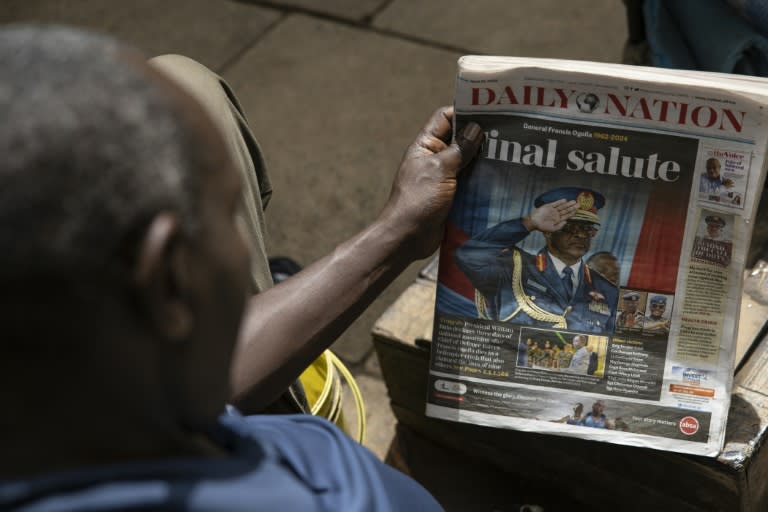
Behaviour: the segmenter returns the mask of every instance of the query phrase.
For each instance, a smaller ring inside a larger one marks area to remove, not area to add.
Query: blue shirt
[[[174,459],[78,469],[16,481],[0,481],[0,510],[20,510],[32,512],[114,510],[253,511],[329,511],[442,510],[434,498],[415,481],[382,463],[369,451],[355,442],[326,420],[306,415],[244,417],[232,409],[222,416],[214,440],[231,453],[231,457]]]

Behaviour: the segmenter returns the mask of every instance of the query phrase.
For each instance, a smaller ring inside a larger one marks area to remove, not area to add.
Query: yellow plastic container
[[[365,439],[365,408],[362,395],[353,376],[339,358],[328,349],[314,361],[301,375],[300,379],[304,387],[308,403],[312,414],[323,417],[334,423],[351,437],[362,444]],[[357,419],[356,424],[356,437],[348,428],[343,413],[343,381],[348,385],[355,402]]]

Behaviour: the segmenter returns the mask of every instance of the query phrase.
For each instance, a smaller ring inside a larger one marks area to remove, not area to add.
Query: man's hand
[[[538,230],[544,232],[552,232],[560,230],[565,224],[568,219],[574,215],[579,208],[578,204],[575,200],[567,201],[564,199],[560,199],[554,202],[545,204],[540,207],[533,210],[531,214],[522,220],[524,226],[530,231]]]
[[[443,233],[443,227],[456,187],[456,175],[475,155],[483,140],[483,133],[477,124],[470,122],[451,144],[453,111],[450,107],[437,110],[407,150],[397,173],[390,197],[379,218],[356,235],[338,246],[329,254],[290,278],[251,299],[241,328],[239,348],[234,358],[232,381],[233,402],[246,413],[256,412],[272,401],[357,318],[360,313],[415,259],[427,257],[437,248]]]
[[[669,334],[671,321],[672,320],[668,319],[667,320],[663,320],[651,322],[646,321],[642,327],[646,330],[662,330]]]
[[[735,185],[734,181],[731,179],[723,179],[722,181],[722,185],[726,188],[733,188]]]
[[[472,160],[482,143],[484,135],[479,125],[472,123],[467,124],[451,144],[453,116],[453,107],[444,107],[437,110],[431,117],[415,140],[406,151],[394,181],[389,199],[380,218],[390,222],[397,230],[404,230],[405,238],[413,242],[405,245],[413,259],[420,259],[429,256],[437,249],[443,234],[443,226],[456,190],[456,177],[461,168]]]

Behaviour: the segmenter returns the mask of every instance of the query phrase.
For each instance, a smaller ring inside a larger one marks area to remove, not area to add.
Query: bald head
[[[155,445],[176,453],[180,448],[163,439],[171,430],[177,441],[213,426],[229,394],[229,368],[246,296],[248,251],[233,222],[241,187],[222,137],[201,105],[168,79],[149,68],[140,55],[108,38],[71,29],[22,27],[0,30],[0,118],[0,304],[0,401],[19,414],[0,427],[0,450],[7,454],[10,446],[27,446],[42,418],[57,417],[57,432],[38,447],[45,457],[5,457],[6,470],[24,462],[48,468],[86,459],[133,457]]]
[[[712,157],[707,159],[705,165],[706,173],[709,179],[715,180],[720,178],[721,165],[719,159]]]
[[[195,224],[193,204],[197,186],[194,170],[200,157],[192,136],[184,127],[170,94],[166,94],[135,54],[108,38],[73,30],[23,27],[0,31],[0,62],[4,63],[0,88],[0,152],[4,155],[0,163],[0,282],[75,276],[80,280],[118,272],[133,258],[133,243],[141,228],[156,212],[165,209],[177,211],[189,227]]]

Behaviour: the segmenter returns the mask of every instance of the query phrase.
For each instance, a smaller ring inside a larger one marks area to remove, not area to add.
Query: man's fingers
[[[482,144],[484,137],[482,130],[477,123],[470,122],[458,133],[455,140],[449,147],[435,155],[446,167],[450,171],[455,175],[459,170],[470,162],[474,157]]]
[[[461,165],[465,165],[473,159],[483,142],[484,134],[480,126],[477,123],[471,122],[466,125],[463,128],[457,136],[455,143],[459,148],[462,156]]]
[[[444,106],[435,111],[427,122],[423,129],[423,133],[427,135],[449,143],[451,138],[454,114],[453,113],[453,107],[449,106]]]
[[[578,204],[575,200],[566,201],[565,199],[561,199],[556,202],[551,204],[555,205],[560,212],[570,211],[572,210],[574,211],[578,209]]]
[[[561,217],[565,218],[569,218],[579,210],[579,204],[575,201],[569,201],[558,209]]]
[[[427,122],[419,136],[408,152],[413,156],[429,156],[439,161],[445,174],[450,177],[455,177],[459,170],[473,159],[481,145],[484,137],[482,130],[476,123],[470,122],[457,133],[455,140],[451,143],[454,115],[453,107],[443,107],[436,110]]]

